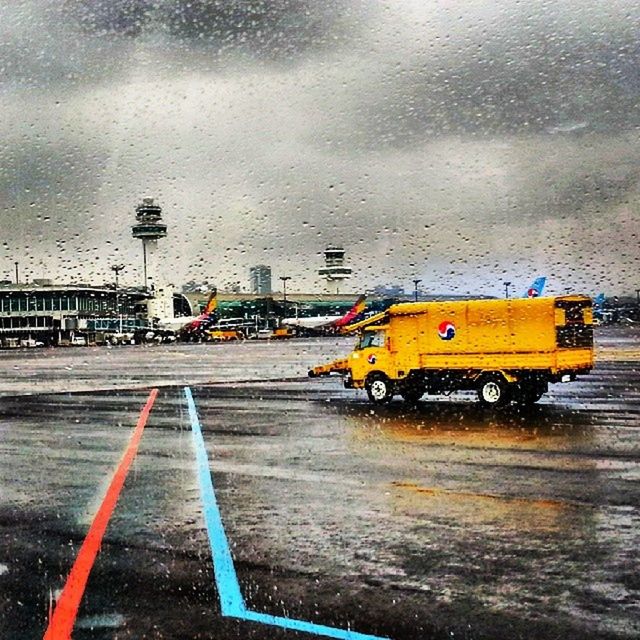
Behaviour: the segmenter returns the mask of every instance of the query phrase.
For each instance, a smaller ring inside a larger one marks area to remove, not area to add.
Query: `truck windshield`
[[[357,349],[364,349],[370,347],[380,347],[384,346],[385,342],[385,331],[364,331],[361,337]]]

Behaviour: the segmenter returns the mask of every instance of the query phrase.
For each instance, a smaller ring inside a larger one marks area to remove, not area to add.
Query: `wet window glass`
[[[369,347],[380,347],[384,346],[385,342],[385,331],[364,331],[359,342],[358,349],[365,349]]]
[[[0,99],[0,640],[214,639],[473,640],[629,639],[640,637],[640,277],[640,3],[636,0],[21,0],[0,6]]]

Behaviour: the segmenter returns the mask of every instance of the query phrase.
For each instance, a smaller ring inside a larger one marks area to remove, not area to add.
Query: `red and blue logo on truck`
[[[438,329],[438,333],[439,337],[443,340],[452,340],[455,336],[456,331],[455,326],[451,321],[444,321],[439,324]]]

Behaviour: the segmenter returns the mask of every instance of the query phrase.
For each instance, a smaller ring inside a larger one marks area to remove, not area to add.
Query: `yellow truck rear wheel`
[[[514,400],[517,404],[525,406],[531,405],[536,403],[548,389],[547,385],[543,383],[520,383],[514,394]]]
[[[400,390],[400,394],[405,401],[409,403],[416,403],[421,399],[425,392],[424,384],[414,383],[408,383],[402,386]]]
[[[509,402],[509,385],[503,376],[498,373],[490,373],[481,375],[478,381],[477,390],[479,400],[484,406],[491,407],[503,406]]]

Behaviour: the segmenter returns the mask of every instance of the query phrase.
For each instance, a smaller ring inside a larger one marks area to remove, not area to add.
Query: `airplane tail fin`
[[[531,285],[526,291],[524,297],[533,298],[542,296],[543,291],[546,283],[546,276],[537,277]]]
[[[353,322],[357,317],[363,313],[366,307],[366,295],[362,294],[364,295],[359,296],[352,308],[341,318],[335,322],[335,326],[340,327],[347,325]]]
[[[214,317],[217,307],[217,289],[213,288],[203,311],[194,319],[183,326],[179,332],[182,334],[192,334],[203,329],[214,321]]]
[[[217,289],[213,288],[210,295],[206,305],[203,311],[203,315],[208,316],[212,314],[216,311],[218,302],[217,297]]]

